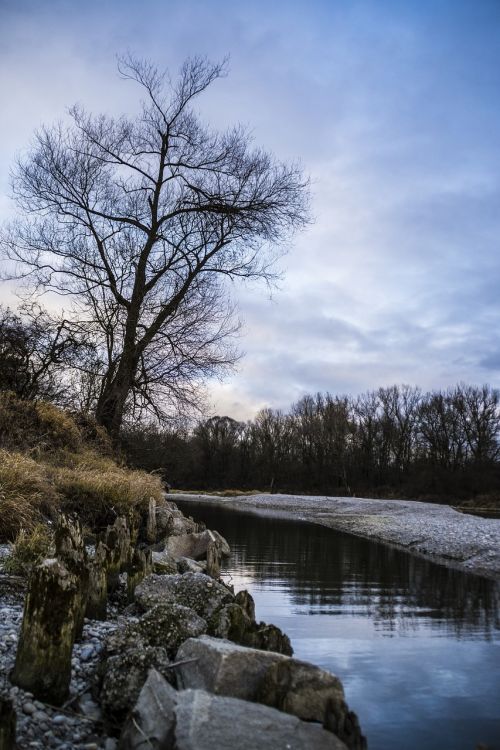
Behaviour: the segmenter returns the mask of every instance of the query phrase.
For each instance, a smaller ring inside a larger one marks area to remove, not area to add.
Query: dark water
[[[224,573],[227,581],[231,578],[236,590],[247,588],[256,600],[257,618],[276,624],[290,636],[296,656],[333,671],[342,679],[350,707],[357,712],[371,750],[473,750],[480,741],[500,750],[500,644],[499,589],[496,583],[430,563],[370,541],[309,524],[281,521],[189,502],[178,502],[182,510],[221,532],[232,546],[233,554]]]

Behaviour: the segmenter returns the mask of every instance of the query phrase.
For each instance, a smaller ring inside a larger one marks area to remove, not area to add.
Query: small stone
[[[80,656],[80,660],[83,662],[87,662],[94,654],[94,647],[91,645],[86,645],[81,649]]]
[[[61,714],[57,714],[57,715],[53,717],[52,722],[56,725],[61,725],[66,723],[67,721],[67,717]]]
[[[22,709],[25,714],[30,715],[34,714],[37,710],[35,705],[31,702],[27,702],[23,704]]]

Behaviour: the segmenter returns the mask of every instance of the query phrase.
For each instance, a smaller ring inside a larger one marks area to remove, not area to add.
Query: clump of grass
[[[53,554],[53,535],[51,530],[46,524],[38,523],[29,530],[23,528],[19,531],[13,544],[11,554],[7,559],[4,566],[6,572],[16,575],[26,576],[37,563]]]
[[[58,494],[44,466],[22,453],[0,450],[0,540],[13,540],[22,529],[30,531],[47,516],[51,517],[58,504]]]

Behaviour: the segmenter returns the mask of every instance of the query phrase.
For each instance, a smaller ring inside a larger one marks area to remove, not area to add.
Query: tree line
[[[487,385],[479,386],[460,384],[452,388],[424,393],[419,388],[406,385],[381,388],[353,397],[318,393],[304,396],[287,411],[264,408],[253,420],[242,422],[223,415],[201,420],[192,429],[178,428],[164,431],[154,427],[129,429],[124,436],[124,444],[132,462],[147,469],[161,471],[170,485],[187,489],[220,490],[231,488],[280,492],[411,497],[426,499],[466,498],[497,491],[500,478],[500,391]]]

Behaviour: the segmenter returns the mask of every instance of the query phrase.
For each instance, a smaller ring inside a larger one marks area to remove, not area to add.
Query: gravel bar
[[[500,519],[487,519],[458,512],[449,506],[415,501],[371,499],[347,497],[310,496],[275,494],[264,494],[226,498],[209,495],[176,493],[170,496],[173,500],[188,500],[206,503],[240,511],[248,511],[277,518],[299,520],[318,524],[389,544],[440,563],[500,581]]]

